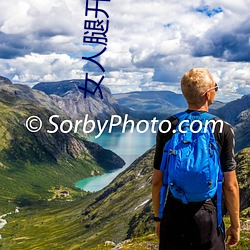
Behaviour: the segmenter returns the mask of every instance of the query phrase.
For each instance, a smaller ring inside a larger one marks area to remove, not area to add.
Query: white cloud
[[[0,59],[0,63],[6,67],[2,70],[2,74],[8,75],[12,75],[11,80],[15,83],[22,83],[27,84],[31,86],[38,82],[45,81],[58,81],[64,79],[80,78],[84,78],[85,74],[81,67],[86,63],[82,60],[72,58],[66,54],[57,54],[55,53],[47,55],[43,55],[32,53],[32,54],[9,60],[7,64],[4,59]]]
[[[248,46],[243,37],[236,35],[240,32],[247,35],[246,29],[248,24],[250,3],[246,0],[233,1],[211,0],[188,1],[164,0],[133,0],[115,1],[99,1],[99,7],[105,10],[109,15],[108,43],[106,52],[101,55],[100,63],[106,70],[106,76],[104,82],[114,92],[126,92],[130,90],[172,90],[179,91],[179,82],[184,72],[193,67],[205,67],[210,70],[223,91],[218,91],[218,97],[225,100],[237,97],[248,92],[249,88],[249,62],[236,58],[246,58],[243,54]],[[0,66],[1,74],[11,78],[16,82],[27,83],[31,84],[36,82],[58,80],[73,78],[84,78],[85,73],[81,68],[88,62],[81,59],[85,52],[99,53],[102,49],[102,45],[94,47],[83,43],[85,12],[85,0],[10,0],[0,2],[0,37],[3,41],[0,45],[0,56],[7,59],[0,59]],[[239,47],[233,47],[227,39],[227,34],[235,35],[235,41],[239,43],[243,41],[244,50],[239,52]],[[101,13],[99,18],[106,20]],[[96,73],[89,71],[90,76]],[[90,14],[89,19],[94,20]],[[246,28],[242,25],[245,21]]]
[[[106,78],[104,79],[103,83],[110,88],[111,88],[113,93],[120,93],[122,88],[126,89],[126,92],[133,91],[138,91],[142,90],[142,82],[147,82],[147,83],[152,81],[153,71],[153,70],[145,72],[139,72],[141,71],[135,72],[114,71],[113,71],[106,74]]]

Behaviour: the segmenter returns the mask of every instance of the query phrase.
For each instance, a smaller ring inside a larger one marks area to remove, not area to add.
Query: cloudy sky
[[[183,74],[192,67],[207,67],[220,87],[217,100],[229,101],[250,93],[250,0],[215,0],[205,1],[193,0],[189,1],[165,0],[123,0],[99,1],[99,7],[108,13],[109,18],[99,11],[97,19],[94,18],[94,11],[89,11],[87,17],[85,17],[86,0],[9,0],[0,2],[0,75],[7,77],[15,83],[27,84],[31,86],[42,81],[54,81],[68,79],[84,79],[86,71],[94,79],[100,79],[102,73],[94,63],[82,59],[82,56],[88,57],[98,54],[106,46],[101,44],[88,44],[83,42],[85,20],[104,20],[102,26],[107,28],[107,19],[109,22],[107,36],[107,49],[99,58],[99,63],[105,68],[105,76],[103,83],[109,87],[113,93],[146,90],[169,90],[180,92],[179,82]],[[94,2],[90,0],[89,7],[93,6]]]

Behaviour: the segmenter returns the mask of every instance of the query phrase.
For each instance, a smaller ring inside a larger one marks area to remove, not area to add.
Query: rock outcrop
[[[85,82],[84,80],[64,80],[66,81],[52,82],[45,82],[39,83],[32,88],[44,92],[51,97],[58,107],[64,111],[67,115],[73,119],[83,119],[86,114],[90,115],[88,119],[99,120],[102,122],[110,118],[113,114],[121,115],[123,114],[118,103],[111,94],[110,90],[106,87],[102,85],[101,87],[103,96],[103,99],[101,99],[97,91],[95,95],[87,94],[87,97],[85,98],[83,91],[79,90],[78,86],[84,86]]]

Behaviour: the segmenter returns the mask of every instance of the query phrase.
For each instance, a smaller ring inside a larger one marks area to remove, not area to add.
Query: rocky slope
[[[241,98],[230,102],[215,111],[214,113],[220,117],[234,126],[238,123],[237,119],[241,112],[242,112],[250,108],[250,93],[249,95],[245,95]]]
[[[33,90],[27,86],[12,84],[5,80],[0,85],[0,178],[1,186],[4,192],[0,200],[0,209],[6,205],[7,200],[14,202],[20,202],[20,198],[27,194],[32,201],[51,196],[48,191],[52,186],[59,185],[74,187],[75,182],[91,175],[91,173],[99,174],[103,172],[122,167],[125,163],[119,156],[93,143],[85,141],[83,137],[69,133],[63,133],[59,131],[53,134],[47,133],[47,129],[52,130],[55,128],[48,122],[50,116],[56,114],[61,116],[56,122],[59,126],[64,118],[69,118],[66,114],[56,106],[53,100],[43,92]],[[43,123],[42,129],[36,133],[32,133],[28,131],[25,125],[26,121],[31,116],[39,116]]]
[[[107,119],[110,119],[111,115],[117,114],[118,116],[123,114],[116,100],[113,98],[109,89],[103,85],[101,86],[103,97],[103,99],[100,98],[98,91],[93,95],[88,94],[85,99],[83,91],[78,89],[78,86],[84,86],[86,81],[78,79],[76,80],[68,80],[56,82],[45,82],[39,83],[32,88],[44,92],[52,98],[59,108],[66,112],[68,116],[74,119],[84,119],[85,114],[89,114],[89,119],[104,121]],[[89,85],[90,88],[94,86]]]
[[[151,186],[152,164],[154,149],[151,149],[131,164],[131,165],[126,171],[122,173],[109,185],[104,189],[98,193],[98,195],[92,198],[92,202],[83,208],[82,214],[83,212],[82,222],[86,231],[84,235],[86,235],[86,247],[91,245],[95,242],[100,242],[104,240],[111,240],[117,243],[124,239],[125,239],[137,234],[146,232],[153,229],[152,216],[151,209],[152,205],[151,198]],[[93,231],[98,231],[98,235],[93,235]],[[87,240],[91,235],[91,241]],[[138,227],[135,227],[135,220]]]
[[[12,84],[12,82],[7,78],[0,76],[0,84]]]
[[[250,209],[249,211],[250,205],[250,148],[246,148],[242,150],[236,155],[237,169],[237,176],[240,188],[240,192],[241,202],[240,201],[241,206],[241,210],[248,209],[247,213],[245,215],[249,217],[250,217]]]
[[[235,127],[236,144],[235,148],[236,152],[237,152],[242,149],[248,147],[250,147],[250,108],[248,108],[240,113],[237,118],[236,121],[237,123]]]
[[[246,95],[241,98],[228,103],[222,107],[214,110],[212,108],[211,113],[212,113],[223,119],[228,122],[234,127],[236,143],[235,149],[235,153],[242,149],[250,146],[250,115],[249,117],[250,109],[250,95]]]

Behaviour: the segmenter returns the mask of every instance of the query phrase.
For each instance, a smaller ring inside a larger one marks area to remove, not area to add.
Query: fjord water
[[[149,130],[145,133],[138,133],[136,130],[132,133],[129,131],[122,133],[119,131],[114,131],[111,133],[106,133],[102,135],[98,138],[90,138],[90,141],[94,142],[98,144],[107,149],[111,150],[120,156],[126,163],[124,167],[109,173],[106,173],[100,176],[96,176],[84,179],[80,181],[75,184],[77,188],[80,188],[86,191],[94,192],[100,190],[109,184],[116,176],[127,168],[134,160],[140,156],[149,149],[155,144],[155,140],[156,134]]]

